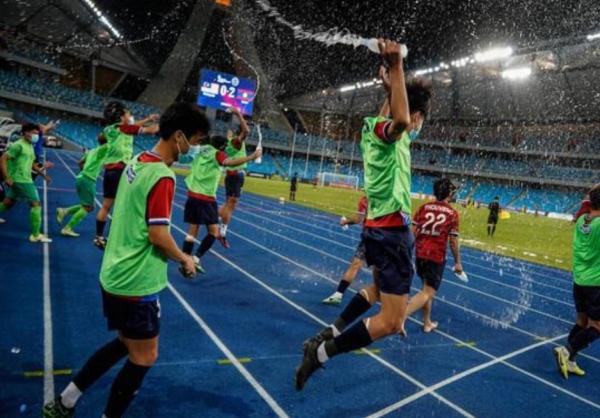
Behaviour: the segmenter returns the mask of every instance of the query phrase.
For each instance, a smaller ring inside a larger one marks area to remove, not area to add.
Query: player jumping
[[[350,266],[344,274],[338,285],[337,290],[331,295],[322,301],[323,304],[332,305],[339,305],[341,304],[344,293],[354,280],[365,263],[365,246],[362,237],[355,252]],[[355,215],[351,219],[341,218],[340,223],[341,226],[360,224],[364,224],[367,212],[368,201],[365,195],[359,201],[357,211]]]
[[[244,179],[245,175],[244,170],[248,164],[245,162],[237,165],[229,166],[225,178],[226,200],[225,204],[221,208],[219,214],[221,218],[221,223],[219,229],[219,240],[225,248],[229,248],[230,245],[226,237],[227,229],[232,217],[233,213],[241,195],[241,190],[244,184]],[[237,160],[247,157],[245,140],[250,132],[249,128],[241,112],[236,107],[229,107],[239,121],[240,127],[237,137],[234,137],[232,130],[228,131],[227,138],[227,144],[225,151],[228,157]]]
[[[373,268],[373,284],[364,288],[352,299],[338,318],[332,324],[304,343],[304,356],[296,371],[296,390],[302,390],[310,376],[327,361],[334,356],[366,347],[376,340],[401,331],[414,271],[412,261],[414,238],[409,226],[411,209],[410,187],[411,183],[410,143],[417,138],[430,107],[431,91],[420,79],[405,84],[400,44],[389,40],[378,40],[379,48],[390,70],[382,73],[383,84],[387,91],[392,118],[378,117],[365,117],[360,144],[365,172],[364,186],[368,201],[368,215],[362,235],[365,245],[367,263]],[[382,309],[374,316],[354,322],[379,300]]]
[[[435,181],[433,189],[436,200],[422,205],[415,214],[413,223],[415,232],[416,254],[416,265],[417,273],[423,283],[423,289],[410,299],[406,314],[407,318],[419,309],[423,309],[423,321],[424,331],[428,333],[437,328],[438,323],[431,320],[431,312],[433,300],[442,280],[446,261],[446,249],[449,241],[454,260],[454,271],[459,274],[463,272],[460,255],[458,238],[459,230],[459,214],[450,204],[457,189],[449,179],[443,178]]]
[[[573,291],[575,306],[577,313],[576,323],[571,330],[568,337],[568,344],[564,347],[558,347],[554,349],[558,370],[566,380],[571,373],[581,377],[586,373],[576,364],[576,355],[600,337],[600,183],[591,189],[589,196],[589,211],[578,218],[576,222],[573,238]]]

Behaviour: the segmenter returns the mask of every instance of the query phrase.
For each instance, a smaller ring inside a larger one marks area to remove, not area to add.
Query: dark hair
[[[110,101],[106,106],[103,113],[104,119],[107,124],[111,124],[118,123],[127,110],[124,104],[118,101]]]
[[[21,128],[21,131],[24,135],[24,133],[34,131],[38,131],[39,133],[39,127],[37,124],[31,123],[24,123]]]
[[[164,140],[168,140],[174,132],[181,130],[188,138],[195,134],[200,133],[208,134],[210,130],[210,123],[208,119],[198,106],[192,103],[187,103],[179,102],[171,105],[166,109],[160,118],[159,125],[159,131],[160,135]]]
[[[590,202],[593,209],[594,210],[600,210],[600,184],[598,184],[592,188],[589,193]]]
[[[441,178],[436,180],[433,185],[433,189],[434,195],[438,201],[444,201],[447,197],[451,195],[457,190],[456,186],[452,183],[450,179],[446,178]]]
[[[432,87],[430,83],[423,79],[419,78],[413,78],[406,82],[407,97],[408,99],[410,112],[413,113],[418,111],[422,113],[423,117],[427,117],[431,109]]]
[[[499,196],[495,196],[494,199],[494,200],[498,200],[501,198]]]
[[[107,143],[107,139],[106,138],[103,134],[102,132],[100,133],[99,133],[97,137],[97,141],[99,145],[103,145]]]
[[[219,135],[215,135],[210,137],[209,142],[212,146],[219,150],[224,150],[226,146],[228,141],[226,137]]]

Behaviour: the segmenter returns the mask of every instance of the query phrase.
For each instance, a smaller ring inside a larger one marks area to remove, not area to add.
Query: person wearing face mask
[[[39,167],[34,164],[35,156],[33,145],[39,138],[39,128],[36,124],[27,123],[22,126],[22,138],[11,144],[7,151],[0,158],[0,167],[4,180],[9,189],[2,203],[0,203],[0,212],[6,211],[13,207],[18,199],[27,200],[31,206],[30,215],[31,234],[28,239],[32,242],[50,243],[52,240],[41,233],[42,218],[40,200],[38,192],[33,182],[32,171],[33,170],[43,176],[44,180],[48,183],[51,181],[50,177]]]
[[[368,201],[368,208],[362,236],[365,246],[366,263],[373,269],[373,283],[363,289],[352,299],[338,318],[330,325],[313,337],[304,342],[304,358],[296,370],[296,390],[302,390],[310,376],[327,361],[334,356],[360,349],[369,345],[374,341],[402,331],[414,269],[412,259],[415,240],[410,229],[411,201],[411,143],[417,136],[430,109],[431,89],[423,80],[415,79],[405,83],[400,43],[388,40],[379,40],[378,45],[388,69],[380,68],[380,77],[388,95],[380,116],[364,118],[360,145],[364,168],[364,188]],[[356,321],[378,301],[381,302],[381,309],[376,315]]]
[[[188,231],[183,243],[183,251],[187,254],[193,254],[194,242],[197,236],[201,225],[205,225],[208,231],[194,256],[196,267],[199,272],[204,272],[200,261],[202,257],[212,246],[215,240],[220,237],[218,225],[219,212],[216,200],[217,191],[221,174],[221,167],[227,167],[238,166],[254,160],[262,155],[262,151],[258,148],[252,155],[235,158],[229,157],[225,150],[228,142],[227,138],[220,136],[212,136],[207,144],[196,147],[193,151],[190,173],[185,180],[188,190],[184,213],[184,221],[189,224]]]
[[[158,132],[158,126],[155,122],[159,115],[153,114],[144,119],[136,122],[132,114],[121,102],[114,101],[107,104],[104,110],[104,117],[107,125],[102,131],[102,135],[106,138],[108,146],[104,162],[103,201],[96,218],[96,236],[93,243],[100,249],[104,249],[106,245],[106,239],[104,233],[108,215],[113,205],[116,196],[120,178],[125,166],[133,156],[133,136],[144,134],[153,135]],[[146,127],[146,123],[152,123]]]
[[[202,111],[195,104],[177,103],[167,108],[160,119],[160,139],[151,151],[142,152],[128,163],[119,184],[110,236],[103,256],[100,278],[104,315],[107,321],[108,329],[116,331],[117,335],[93,354],[57,398],[43,407],[43,417],[71,417],[75,415],[75,406],[83,393],[116,364],[126,357],[125,362],[113,381],[103,417],[122,417],[138,391],[146,374],[157,359],[160,324],[159,294],[167,285],[167,264],[170,259],[180,264],[183,271],[192,277],[195,273],[195,265],[191,257],[180,250],[169,230],[175,186],[175,176],[170,167],[183,154],[189,152],[190,144],[196,144],[209,133],[210,123]]]

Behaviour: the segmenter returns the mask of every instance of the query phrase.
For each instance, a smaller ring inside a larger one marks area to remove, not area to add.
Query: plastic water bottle
[[[368,39],[364,39],[362,45],[366,47],[370,50],[375,53],[380,54],[380,52],[378,44],[378,39],[376,38],[366,38]],[[406,46],[407,45],[401,44],[401,54],[403,58],[406,58],[408,54],[408,50]]]
[[[463,271],[460,273],[455,272],[456,277],[460,280],[466,283],[470,282],[469,281],[467,274]]]
[[[341,226],[343,230],[348,230],[349,228],[350,227],[346,224],[345,224]],[[340,219],[340,222],[346,222],[347,220],[348,219],[344,216],[343,215]]]

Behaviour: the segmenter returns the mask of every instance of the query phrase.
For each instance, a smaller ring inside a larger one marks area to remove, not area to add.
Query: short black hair
[[[110,101],[105,107],[103,114],[106,124],[114,124],[120,122],[121,117],[124,115],[127,110],[124,104],[118,101]]]
[[[209,143],[214,147],[219,150],[224,150],[228,142],[227,138],[225,136],[219,135],[214,135],[210,137]]]
[[[438,201],[443,201],[449,196],[457,190],[457,187],[453,184],[451,180],[447,178],[441,178],[436,180],[433,185],[433,189],[434,195]]]
[[[24,133],[34,131],[38,131],[39,133],[39,127],[37,124],[28,122],[29,123],[24,123],[21,128],[21,131],[24,135]]]
[[[97,141],[99,145],[103,145],[107,143],[107,139],[106,138],[103,134],[102,132],[100,133],[99,133],[97,137]]]
[[[406,82],[406,89],[410,113],[419,112],[423,113],[423,117],[427,117],[431,109],[432,85],[424,79],[420,78],[413,78]]]
[[[589,195],[590,200],[593,210],[600,210],[600,184],[597,184],[590,190]]]
[[[161,137],[166,141],[176,131],[181,130],[188,138],[195,134],[200,133],[208,134],[210,130],[210,122],[206,116],[196,104],[180,102],[171,105],[166,109],[160,118],[159,125],[159,132]]]

